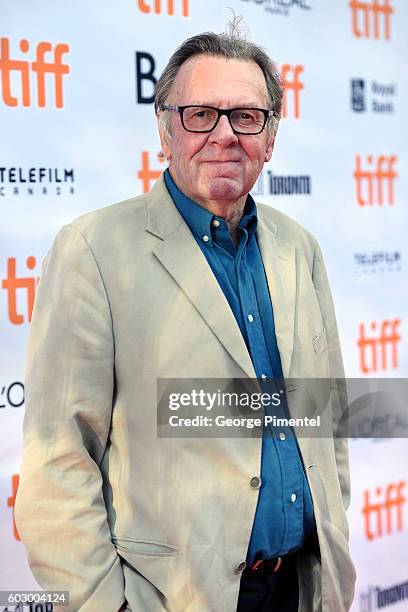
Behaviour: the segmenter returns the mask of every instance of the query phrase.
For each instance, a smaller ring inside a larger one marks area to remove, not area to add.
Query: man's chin
[[[242,184],[234,179],[227,177],[217,177],[211,179],[208,184],[207,191],[208,189],[209,199],[214,200],[232,200],[240,198],[243,194]]]

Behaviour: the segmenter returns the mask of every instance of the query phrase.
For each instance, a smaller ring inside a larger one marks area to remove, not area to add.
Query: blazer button
[[[262,483],[261,478],[255,476],[253,477],[252,477],[250,481],[250,485],[252,489],[258,489],[260,488]]]
[[[246,567],[246,563],[247,562],[243,561],[237,564],[235,568],[235,573],[237,573],[238,574],[243,572]]]

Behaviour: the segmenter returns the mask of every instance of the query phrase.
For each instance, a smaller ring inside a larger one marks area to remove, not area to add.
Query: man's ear
[[[167,160],[171,160],[171,137],[165,124],[165,119],[162,111],[157,112],[158,127],[161,144],[161,149],[163,154]]]

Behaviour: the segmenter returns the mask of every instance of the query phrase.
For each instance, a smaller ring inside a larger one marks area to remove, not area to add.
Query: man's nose
[[[210,137],[209,139],[211,143],[216,143],[225,146],[238,142],[238,137],[233,130],[230,123],[228,118],[226,115],[222,115],[213,131],[210,133]]]

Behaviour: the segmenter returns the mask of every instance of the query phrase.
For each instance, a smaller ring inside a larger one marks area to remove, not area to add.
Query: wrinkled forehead
[[[262,70],[256,62],[236,59],[231,59],[218,56],[196,55],[182,64],[172,87],[169,98],[173,104],[184,104],[193,103],[198,104],[259,106],[266,107],[268,100],[266,81]]]

